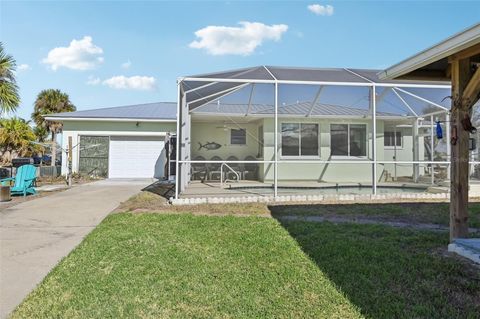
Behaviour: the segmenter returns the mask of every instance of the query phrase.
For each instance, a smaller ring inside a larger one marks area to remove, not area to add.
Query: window
[[[231,135],[230,144],[233,145],[246,145],[246,130],[244,129],[231,129]]]
[[[281,143],[282,147],[282,156],[318,156],[319,154],[318,132],[319,128],[318,124],[302,123],[282,123],[281,129],[282,135],[282,139]]]
[[[366,125],[364,124],[331,124],[330,132],[331,134],[331,156],[366,156],[366,144],[367,146]]]
[[[385,131],[384,134],[384,146],[393,148],[394,147],[402,147],[402,136],[401,132],[397,131],[396,132],[390,131]]]

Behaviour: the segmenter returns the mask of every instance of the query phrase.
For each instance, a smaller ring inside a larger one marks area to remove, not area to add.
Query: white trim
[[[46,120],[53,121],[89,121],[112,122],[147,122],[170,123],[174,123],[178,120],[174,119],[151,119],[137,118],[139,119],[131,118],[100,118],[78,117],[79,118],[71,117],[45,117]]]
[[[263,65],[263,67],[270,75],[276,82],[277,80],[277,79],[265,65]]]
[[[274,137],[274,198],[276,198],[278,194],[278,155],[279,151],[278,146],[278,133],[279,135],[278,128],[278,82],[275,82],[274,85],[274,132],[275,130]]]
[[[359,77],[364,80],[371,83],[375,83],[373,81],[349,69],[345,68],[343,68],[343,69],[352,74],[358,77]]]
[[[70,132],[73,133],[80,135],[89,136],[111,136],[140,137],[151,136],[155,137],[162,136],[166,136],[168,132],[146,131],[94,131],[90,130],[86,131],[74,130],[66,130],[62,133],[66,134]]]
[[[298,160],[293,163],[306,164],[313,163],[326,164],[330,163],[339,164],[350,164],[354,163],[365,164],[373,164],[373,160],[364,160],[362,159],[368,157],[356,157],[362,160],[356,160],[350,156],[348,160],[314,160],[316,159],[308,160]],[[271,160],[240,161],[216,160],[218,161],[206,160],[183,160],[179,163],[199,163],[206,164],[213,163],[217,164],[228,163],[243,163],[272,164],[276,162]],[[445,161],[396,161],[378,160],[376,164],[432,164],[445,165],[449,165],[452,163]],[[290,164],[293,162],[290,160],[278,160],[279,164]],[[480,164],[480,161],[470,161],[469,164]]]
[[[375,84],[371,89],[370,101],[372,105],[372,156],[373,160],[372,171],[372,191],[373,195],[377,195],[377,149],[376,145],[377,141],[377,137],[376,116],[376,89]],[[367,143],[368,145],[368,138]]]
[[[395,94],[401,101],[414,115],[414,116],[418,118],[419,117],[418,115],[404,99],[400,95],[395,89],[396,88],[392,88],[392,90]]]
[[[201,118],[223,117],[227,116],[233,118],[235,117],[244,118],[246,117],[244,113],[215,113],[196,111],[194,111],[191,113],[194,118],[196,117]],[[343,119],[353,119],[351,120],[359,119],[363,120],[372,117],[366,114],[366,115],[355,116],[353,115],[348,116],[342,115],[312,115],[308,118],[325,119],[334,119],[338,120],[340,116]],[[418,118],[414,116],[406,116],[402,115],[394,116],[387,116],[377,115],[378,120],[404,120],[410,118]],[[277,118],[293,118],[297,119],[306,117],[302,114],[279,114]],[[259,118],[273,118],[275,114],[249,114],[248,117]]]
[[[323,90],[324,86],[319,86],[319,88],[314,99],[311,104],[310,109],[306,117],[310,117],[312,113],[315,106],[319,100],[320,97]]]
[[[353,162],[357,159],[368,159],[368,156],[358,156],[340,155],[332,155],[330,156],[332,159],[343,160],[351,160],[349,161]],[[373,164],[373,161],[372,162]]]
[[[402,87],[409,88],[407,87],[416,88],[445,88],[450,89],[452,85],[448,84],[436,84],[406,83],[375,83],[353,82],[342,82],[320,81],[309,81],[287,80],[273,80],[251,79],[233,79],[211,78],[202,78],[186,77],[182,79],[185,81],[210,82],[214,81],[216,82],[220,82],[247,83],[253,83],[276,84],[274,83],[283,84],[313,85],[347,86],[351,86],[370,87],[374,85],[380,87]]]
[[[230,91],[236,90],[244,87],[250,84],[251,83],[245,83],[220,91],[218,91],[214,93],[208,95],[194,100],[187,103],[187,106],[190,106],[190,104],[204,100],[210,98],[215,97],[218,95],[222,95],[222,96],[227,94],[231,92]],[[216,97],[219,98],[221,97]]]
[[[446,111],[448,111],[448,109],[447,108],[429,100],[421,97],[417,95],[399,88],[394,88],[397,90],[420,100],[435,106],[442,109]]]
[[[431,142],[430,140],[431,149],[430,160],[433,161],[434,159],[434,151],[435,153],[434,146],[434,128],[433,115],[430,115],[431,119],[430,123],[431,127],[430,130],[430,134]],[[435,179],[434,172],[434,168],[432,164],[431,166],[431,184],[434,185],[434,177]]]
[[[291,155],[286,156],[282,155],[281,154],[280,159],[285,160],[289,160],[289,163],[295,163],[294,161],[298,160],[296,159],[305,160],[314,160],[321,159],[321,157],[319,154],[318,156],[312,155],[301,155],[297,156]]]
[[[185,94],[187,94],[203,88],[219,83],[217,82],[210,82],[212,83],[208,83],[189,90],[182,92]]]
[[[177,102],[176,125],[176,142],[175,175],[175,199],[177,199],[178,201],[179,195],[179,172],[180,164],[179,166],[180,160],[180,148],[181,144],[179,138],[180,140],[180,133],[179,135],[181,124],[181,102],[184,95],[184,94],[181,93],[181,81],[177,83]]]
[[[249,97],[247,112],[246,112],[245,116],[248,116],[251,110],[252,102],[254,94],[255,87],[255,83],[253,83],[251,87],[251,91]]]
[[[219,100],[225,96],[226,96],[244,88],[248,86],[251,83],[247,83],[240,85],[233,88],[227,91],[221,91],[218,96],[214,94],[208,97],[214,97],[214,98],[199,105],[194,107],[195,108],[190,109],[190,103],[194,102],[190,102],[186,103],[187,107],[189,113],[191,113],[195,110],[204,106],[210,103],[215,100]],[[197,100],[199,100],[206,99],[204,98],[200,99]]]

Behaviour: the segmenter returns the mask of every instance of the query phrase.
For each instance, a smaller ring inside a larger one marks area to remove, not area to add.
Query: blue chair
[[[3,185],[10,185],[6,182],[14,181],[14,185],[11,188],[11,195],[21,195],[25,196],[29,194],[35,194],[37,193],[34,187],[34,183],[36,179],[36,167],[32,165],[24,165],[17,168],[16,174],[14,178],[1,179],[0,182]]]

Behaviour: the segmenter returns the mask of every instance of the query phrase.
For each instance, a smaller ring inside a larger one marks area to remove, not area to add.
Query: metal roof
[[[394,65],[379,73],[379,77],[384,80],[397,78],[408,75],[415,76],[414,71],[423,71],[422,76],[431,80],[439,79],[442,80],[442,74],[444,82],[447,79],[446,72],[448,65],[447,57],[457,53],[469,47],[471,47],[480,43],[480,23],[479,23],[446,39],[443,41],[427,49],[422,51],[407,59]]]
[[[52,114],[50,114],[45,118],[54,120],[57,119],[67,120],[84,119],[115,119],[119,120],[123,119],[140,120],[176,121],[177,102],[158,102],[156,103],[152,103],[104,108],[78,111]]]
[[[291,115],[304,116],[308,115],[313,116],[327,116],[325,117],[336,116],[363,117],[371,115],[371,111],[367,109],[320,103],[316,103],[312,109],[312,103],[307,101],[292,104],[279,106],[278,111],[278,115]],[[195,114],[217,114],[240,115],[263,115],[274,114],[274,105],[256,104],[251,104],[250,107],[246,104],[220,104],[210,103],[199,108],[192,113]],[[403,117],[405,114],[382,112],[377,111],[377,116],[382,117]]]

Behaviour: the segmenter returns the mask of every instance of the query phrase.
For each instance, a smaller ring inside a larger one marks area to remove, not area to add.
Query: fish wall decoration
[[[221,146],[221,145],[215,142],[208,142],[202,145],[199,141],[199,149],[197,150],[202,150],[200,149],[205,148],[207,150],[216,150],[222,147]]]

